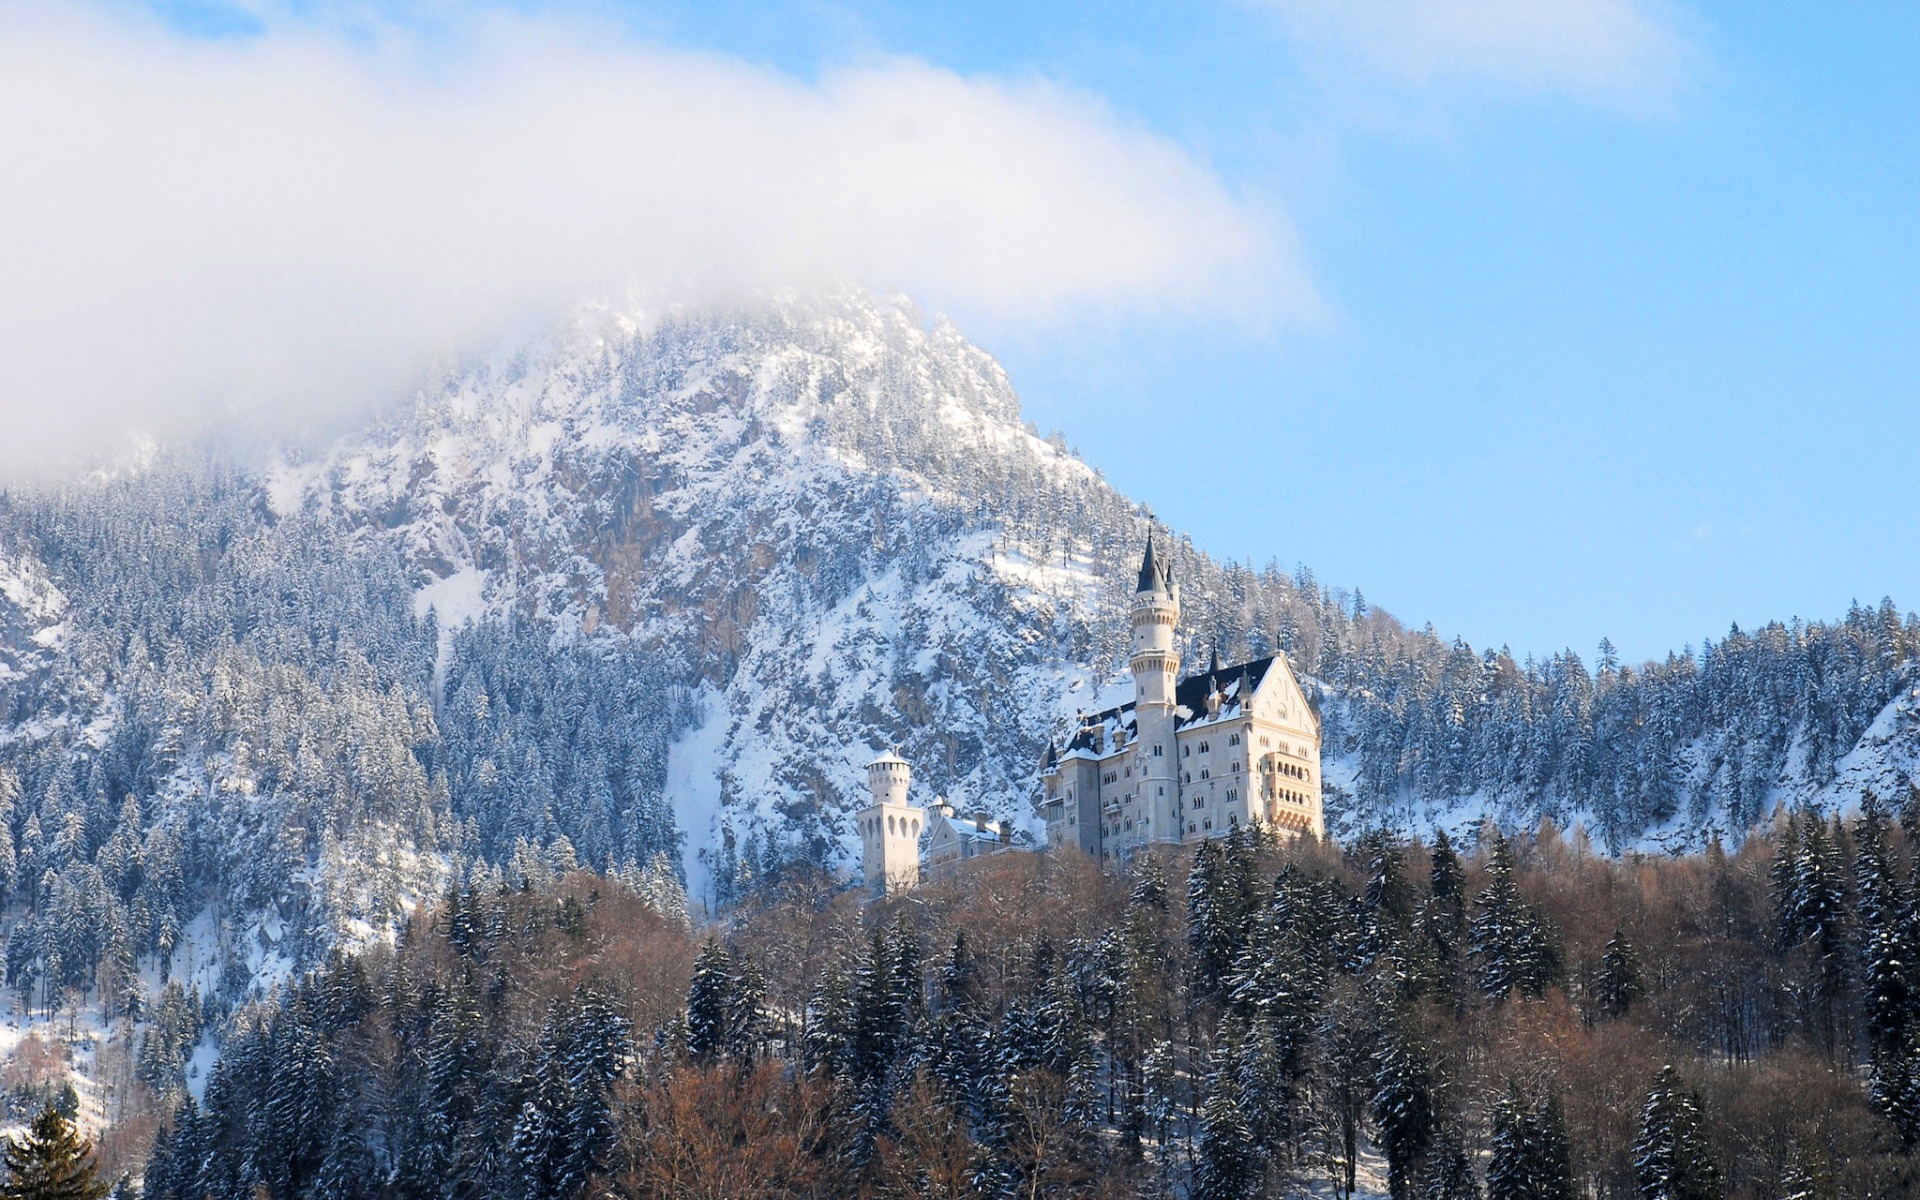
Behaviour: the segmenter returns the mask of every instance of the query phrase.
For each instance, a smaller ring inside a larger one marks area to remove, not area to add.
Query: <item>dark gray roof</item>
[[[1223,692],[1222,714],[1231,714],[1260,688],[1278,656],[1269,656],[1190,676],[1176,684],[1175,725],[1177,729],[1208,719],[1207,696],[1217,689]],[[1131,739],[1136,728],[1135,705],[1130,702],[1086,717],[1069,739],[1064,753],[1084,752],[1104,754],[1112,749],[1111,744],[1095,749],[1101,732],[1124,729]]]
[[[1136,593],[1143,593],[1158,590],[1170,590],[1171,570],[1161,566],[1156,558],[1154,539],[1150,532],[1138,577]]]
[[[1182,680],[1176,686],[1176,729],[1207,717],[1207,696],[1217,688],[1225,693],[1221,712],[1236,708],[1259,689],[1278,656],[1269,656],[1246,663],[1227,666]]]

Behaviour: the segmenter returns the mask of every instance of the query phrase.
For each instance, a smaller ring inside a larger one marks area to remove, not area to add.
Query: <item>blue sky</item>
[[[1387,115],[1359,114],[1304,72],[1267,13],[1233,6],[1091,8],[1038,21],[1029,5],[972,10],[965,26],[891,5],[849,24],[877,44],[974,69],[1041,72],[1071,80],[1200,150],[1237,187],[1282,198],[1297,223],[1306,264],[1330,311],[1325,325],[1249,335],[1223,324],[1026,341],[997,346],[1039,421],[1057,425],[1119,484],[1218,554],[1312,564],[1322,578],[1357,584],[1408,620],[1524,651],[1590,650],[1604,634],[1639,657],[1767,619],[1839,614],[1852,598],[1920,604],[1914,453],[1920,446],[1920,85],[1920,6],[1775,4],[1705,5],[1671,13],[1690,56],[1681,80],[1638,112],[1537,88],[1400,88],[1376,99]],[[1161,430],[1184,414],[1210,414],[1224,437],[1166,440]]]
[[[1087,129],[1146,135],[1202,180],[1151,212],[1180,210],[1196,229],[1240,222],[1271,241],[1279,286],[1192,291],[1176,271],[1158,303],[1147,275],[1123,305],[1066,287],[1041,318],[1007,296],[1034,281],[981,289],[950,262],[928,267],[911,252],[858,262],[871,283],[913,288],[1003,359],[1038,425],[1057,428],[1113,481],[1216,555],[1306,564],[1413,623],[1534,654],[1571,646],[1588,658],[1603,635],[1637,659],[1772,618],[1837,616],[1852,599],[1920,605],[1913,458],[1920,436],[1920,72],[1920,5],[1657,4],[1647,0],[1538,0],[1528,30],[1499,27],[1514,0],[1386,0],[1336,7],[1314,0],[1221,4],[669,4],[565,9],[558,17],[614,29],[633,43],[740,65],[805,87],[866,64],[913,62],[972,84],[1058,90]],[[165,6],[174,29],[243,40],[291,21],[434,31],[460,9]],[[1172,257],[1230,253],[1193,235],[1168,242]],[[1116,167],[1103,158],[1087,169],[1095,186]],[[522,4],[526,20],[554,19],[555,9]]]

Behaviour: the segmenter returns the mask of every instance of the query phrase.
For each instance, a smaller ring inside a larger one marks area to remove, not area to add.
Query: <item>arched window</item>
[[[887,829],[890,834],[896,832],[896,821],[894,815],[890,814],[887,817]]]

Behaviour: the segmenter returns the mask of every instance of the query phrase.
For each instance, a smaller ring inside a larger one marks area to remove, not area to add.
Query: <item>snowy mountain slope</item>
[[[317,463],[280,463],[269,476],[272,502],[402,546],[418,576],[420,604],[448,628],[486,614],[522,613],[566,635],[623,630],[702,701],[683,745],[712,748],[675,774],[716,784],[724,824],[831,861],[844,841],[846,807],[864,793],[864,763],[881,748],[898,744],[921,768],[924,785],[1024,818],[1031,771],[1043,741],[1113,666],[1119,582],[1094,558],[1024,541],[1007,497],[1038,510],[1102,508],[1101,525],[1146,525],[1082,463],[1020,426],[1017,400],[999,366],[941,322],[927,329],[906,304],[849,292],[822,304],[775,304],[736,314],[672,314],[649,323],[596,310],[551,343],[480,365],[362,444],[338,448]],[[691,829],[696,848],[719,830]]]
[[[455,877],[591,866],[642,872],[683,854],[695,891],[712,899],[795,858],[844,869],[868,757],[894,745],[915,765],[918,788],[1030,824],[1034,769],[1046,740],[1119,697],[1128,588],[1151,517],[1060,444],[1025,425],[1011,383],[990,356],[900,299],[846,293],[642,314],[591,307],[550,337],[470,364],[357,437],[256,470],[176,447],[115,475],[8,498],[0,513],[1,766],[21,781],[0,845],[0,892],[32,920],[9,939],[8,980],[42,994],[91,985],[102,963],[171,953],[181,930],[210,913],[248,933],[227,955],[234,983],[308,963],[338,940],[377,937],[416,899]],[[1920,623],[1885,604],[1830,621],[1770,625],[1655,664],[1587,666],[1572,652],[1522,662],[1407,627],[1305,573],[1217,563],[1160,529],[1185,592],[1184,651],[1194,663],[1216,639],[1230,658],[1286,651],[1315,694],[1326,727],[1331,828],[1538,821],[1584,822],[1605,847],[1686,846],[1747,828],[1781,802],[1849,803],[1864,786],[1897,793],[1920,765],[1914,686]]]
[[[10,550],[0,542],[0,684],[15,684],[45,667],[60,646],[66,631],[62,623],[67,607],[66,597],[47,576],[43,565],[31,553]]]

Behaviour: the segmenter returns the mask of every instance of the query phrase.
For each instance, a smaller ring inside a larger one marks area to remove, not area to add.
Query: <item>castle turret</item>
[[[1175,781],[1175,689],[1180,660],[1175,648],[1175,631],[1180,615],[1179,592],[1169,569],[1159,562],[1151,534],[1141,564],[1136,592],[1131,605],[1132,632],[1130,666],[1135,681],[1136,753],[1142,779],[1141,796],[1150,820],[1149,841],[1178,841],[1181,835],[1179,789]]]
[[[908,803],[912,769],[906,761],[890,750],[868,765],[871,804],[854,814],[862,837],[864,882],[876,894],[891,894],[914,887],[918,884],[920,860],[919,843],[925,821],[925,810]]]

